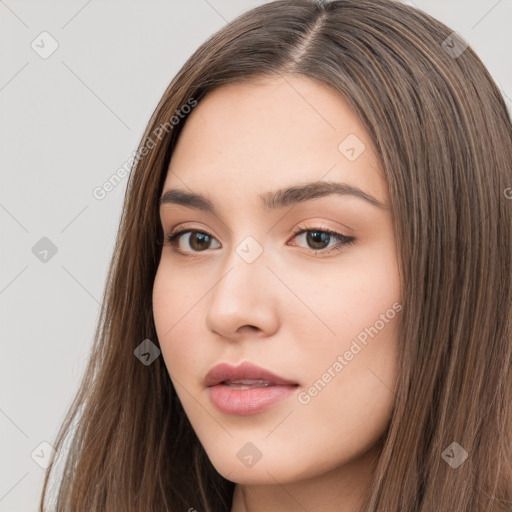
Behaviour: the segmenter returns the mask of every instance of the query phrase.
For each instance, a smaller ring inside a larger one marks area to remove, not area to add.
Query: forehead
[[[286,186],[292,182],[326,179],[345,181],[361,188],[371,189],[385,201],[385,183],[376,152],[363,124],[341,94],[326,85],[302,77],[286,76],[275,79],[266,79],[244,84],[225,84],[211,91],[194,109],[188,118],[173,153],[164,187],[186,186],[198,191],[215,193],[209,187],[228,192],[248,193]],[[347,143],[359,153],[356,159],[346,157]]]

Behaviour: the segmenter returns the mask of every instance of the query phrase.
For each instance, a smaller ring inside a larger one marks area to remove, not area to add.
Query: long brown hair
[[[152,289],[163,240],[159,217],[159,200],[171,155],[189,112],[210,90],[223,84],[296,74],[326,84],[340,92],[362,119],[379,152],[388,183],[399,258],[403,303],[399,340],[400,360],[391,421],[382,441],[382,449],[362,512],[495,512],[512,510],[512,350],[510,325],[512,230],[512,126],[505,102],[482,62],[448,27],[417,9],[388,0],[345,0],[339,1],[277,0],[244,13],[212,36],[191,56],[171,82],[147,125],[129,178],[122,215],[89,364],[55,443],[58,458],[66,455],[53,511],[197,511],[224,512],[230,509],[234,485],[216,472],[188,421],[172,385],[162,357],[145,366],[133,352],[147,338],[159,347],[152,314]],[[53,470],[48,467],[40,505],[42,511]],[[450,460],[467,452],[467,459],[457,467]],[[69,449],[64,453],[64,441],[69,438]]]

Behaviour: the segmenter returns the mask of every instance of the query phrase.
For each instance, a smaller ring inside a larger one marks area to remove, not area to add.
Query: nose
[[[227,339],[239,339],[244,333],[259,337],[266,337],[270,335],[278,328],[278,298],[276,292],[277,285],[276,278],[267,266],[267,260],[263,251],[253,262],[238,246],[233,248],[232,252],[221,267],[210,297],[210,302],[206,317],[206,325],[208,329]],[[239,245],[246,248],[243,243]]]

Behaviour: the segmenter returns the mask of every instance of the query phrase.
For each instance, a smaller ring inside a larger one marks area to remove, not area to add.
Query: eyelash
[[[321,227],[306,228],[303,226],[299,226],[293,233],[292,239],[304,233],[312,232],[316,231],[317,232],[325,233],[339,240],[339,243],[330,249],[324,249],[316,250],[307,248],[308,252],[312,254],[329,254],[332,252],[338,252],[344,250],[345,247],[355,243],[355,237],[350,237],[329,229],[319,228]],[[191,232],[200,233],[206,235],[211,238],[216,239],[209,233],[202,230],[191,228],[186,228],[167,235],[166,238],[175,252],[188,257],[195,257],[206,251],[196,251],[191,254],[178,249],[179,241],[179,237],[184,234]]]

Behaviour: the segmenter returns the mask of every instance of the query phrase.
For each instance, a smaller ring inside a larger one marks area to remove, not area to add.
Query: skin
[[[211,235],[209,244],[190,233],[182,234],[177,246],[192,256],[181,255],[165,242],[153,288],[154,319],[165,365],[188,418],[217,472],[236,483],[232,511],[355,511],[372,474],[379,451],[376,442],[389,425],[397,368],[397,313],[365,344],[357,343],[362,349],[338,372],[332,370],[333,363],[348,350],[358,335],[375,323],[401,299],[399,273],[387,184],[375,149],[365,128],[340,94],[322,84],[295,75],[222,86],[208,94],[191,112],[172,157],[163,190],[175,188],[207,195],[218,210],[218,216],[181,205],[163,204],[160,212],[164,235],[182,228],[202,230]],[[235,365],[248,360],[300,385],[292,395],[256,415],[238,416],[221,413],[211,402],[203,381],[210,368],[223,361]],[[333,181],[358,187],[385,205],[382,209],[351,195],[328,195],[274,211],[262,209],[257,194],[310,181]],[[325,228],[356,238],[354,244],[342,246],[336,238],[308,241],[308,233],[292,235],[299,226],[312,231]],[[353,162],[337,147],[350,134],[355,134],[367,147]],[[250,234],[264,252],[249,264],[235,250]],[[261,459],[250,468],[241,462],[236,453],[249,441],[261,452]],[[330,367],[334,376],[306,405],[298,400]]]

